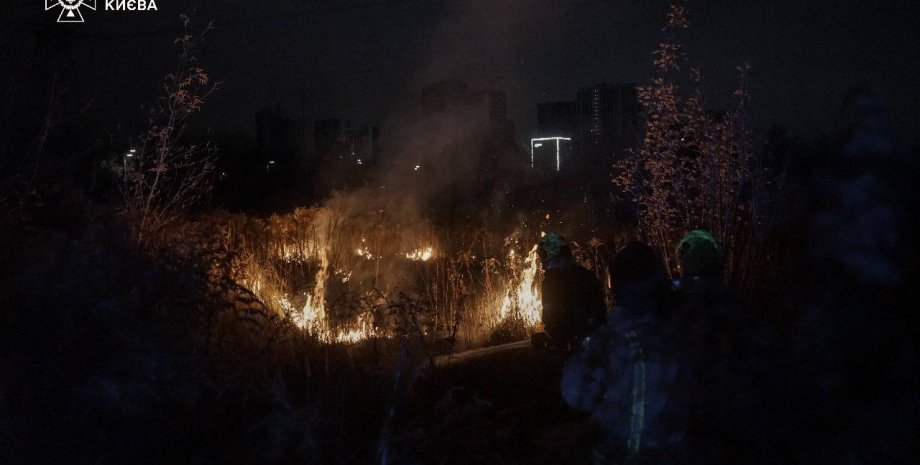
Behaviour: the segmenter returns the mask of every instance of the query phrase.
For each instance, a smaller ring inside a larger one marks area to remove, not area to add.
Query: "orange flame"
[[[537,277],[539,269],[539,262],[537,258],[538,245],[534,245],[524,260],[522,272],[514,278],[517,278],[509,283],[501,305],[500,316],[503,320],[516,311],[521,315],[527,324],[533,325],[541,321],[542,307],[542,300],[538,288]],[[516,255],[513,249],[509,254],[509,262],[516,266]]]
[[[406,253],[405,256],[407,259],[415,261],[427,261],[432,258],[433,254],[433,247],[429,247],[415,250],[409,253]]]

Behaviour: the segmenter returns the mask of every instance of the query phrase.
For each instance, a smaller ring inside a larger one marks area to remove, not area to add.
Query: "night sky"
[[[171,41],[180,27],[179,13],[191,13],[200,26],[212,19],[215,24],[200,55],[200,63],[222,86],[206,104],[200,122],[216,133],[252,132],[254,115],[259,108],[281,106],[288,116],[299,116],[303,109],[308,120],[332,117],[348,118],[355,124],[378,124],[385,133],[418,112],[421,86],[443,78],[460,78],[473,88],[504,89],[520,141],[535,135],[537,102],[573,99],[578,87],[603,83],[645,82],[652,72],[651,54],[660,39],[667,1],[513,0],[322,0],[218,1],[160,0],[157,12],[109,12],[88,10],[85,24],[54,24],[56,13],[44,12],[40,0],[21,1],[5,10],[2,21],[0,67],[7,74],[38,56],[34,31],[42,27],[66,28],[81,92],[96,100],[87,117],[103,132],[140,123],[146,114],[139,108],[154,101],[156,87],[174,55]],[[684,36],[690,61],[704,64],[705,88],[711,109],[720,109],[729,95],[738,63],[750,63],[754,122],[762,131],[779,122],[807,139],[839,128],[844,97],[856,86],[868,86],[881,94],[900,139],[916,143],[920,126],[915,110],[920,103],[920,34],[916,27],[920,3],[911,1],[797,1],[750,2],[722,0],[690,3],[691,27]]]

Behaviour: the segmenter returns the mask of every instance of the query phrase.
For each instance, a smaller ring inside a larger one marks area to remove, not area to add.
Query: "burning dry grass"
[[[537,286],[538,282],[537,277],[540,270],[537,254],[538,245],[533,245],[520,267],[518,269],[519,261],[514,249],[509,252],[508,258],[511,274],[511,279],[507,288],[506,294],[502,301],[499,315],[503,319],[515,316],[515,312],[519,314],[523,321],[530,325],[534,325],[541,320],[542,304]]]
[[[288,215],[276,215],[263,220],[234,216],[227,222],[226,238],[238,253],[234,274],[241,285],[250,290],[272,311],[325,343],[355,343],[372,338],[416,335],[430,341],[447,340],[465,346],[481,344],[498,328],[512,323],[523,327],[517,332],[524,334],[540,319],[539,272],[535,246],[522,239],[521,233],[505,237],[477,231],[443,236],[430,224],[401,225],[381,211],[372,211],[362,215],[348,215],[326,207],[298,209]]]
[[[211,292],[226,301],[242,296],[250,306],[241,310],[235,303],[236,318],[274,333],[265,323],[274,320],[320,344],[352,344],[408,336],[427,347],[446,347],[455,349],[524,338],[540,323],[542,308],[540,289],[542,274],[537,257],[538,234],[520,227],[508,235],[497,226],[463,229],[463,224],[443,225],[416,221],[406,226],[379,209],[351,215],[329,207],[300,208],[288,214],[259,219],[239,214],[214,214],[180,228],[176,238],[165,241],[164,249],[175,255],[179,248],[211,241],[219,244],[202,253],[209,257]],[[606,269],[606,248],[596,239],[583,246],[572,245],[577,260],[590,268]]]

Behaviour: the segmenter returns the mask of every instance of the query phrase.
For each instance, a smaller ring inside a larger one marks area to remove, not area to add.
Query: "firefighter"
[[[713,236],[706,230],[699,229],[690,232],[682,239],[678,245],[676,253],[679,262],[678,268],[681,278],[674,282],[675,289],[681,292],[689,294],[697,293],[706,290],[713,290],[720,287],[723,267],[723,255],[721,247]]]
[[[759,424],[761,413],[757,411],[757,386],[751,386],[753,350],[763,336],[754,319],[737,293],[723,282],[724,253],[718,241],[706,230],[699,229],[690,232],[679,242],[676,252],[679,262],[680,278],[673,282],[675,304],[668,322],[669,338],[673,339],[688,375],[679,378],[677,390],[688,405],[684,450],[701,463],[732,463],[732,453],[750,439],[747,423]]]
[[[542,318],[545,331],[550,345],[557,349],[570,350],[577,346],[578,341],[589,335],[602,325],[606,316],[606,309],[601,286],[594,273],[575,263],[568,242],[558,233],[548,233],[543,237],[538,250],[544,272],[542,288],[543,311]]]
[[[564,370],[561,387],[563,398],[574,408],[590,411],[593,419],[605,432],[604,440],[594,448],[592,457],[595,464],[620,463],[678,463],[683,440],[685,408],[675,387],[681,373],[682,359],[671,347],[672,340],[665,329],[670,303],[668,283],[662,272],[655,251],[648,246],[637,242],[624,247],[612,263],[611,270],[617,305],[608,317],[605,325],[585,340],[577,355],[568,362]]]

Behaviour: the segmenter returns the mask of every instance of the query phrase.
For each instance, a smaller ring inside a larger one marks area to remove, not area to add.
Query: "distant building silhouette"
[[[503,125],[507,120],[507,110],[506,95],[503,91],[487,90],[481,90],[468,93],[465,100],[465,105],[482,112],[488,119],[490,125]]]
[[[423,116],[429,116],[438,113],[447,111],[452,107],[460,107],[466,104],[467,100],[468,88],[466,83],[455,79],[449,79],[425,86],[422,91],[422,112]]]
[[[630,146],[637,144],[640,124],[641,105],[638,100],[635,84],[617,85],[601,84],[596,86],[578,89],[575,105],[577,126],[577,145],[586,157],[593,160],[608,159]]]
[[[541,102],[537,107],[538,133],[539,137],[563,137],[572,138],[576,136],[577,125],[576,112],[576,101]]]
[[[351,126],[348,120],[334,119],[327,119],[314,121],[314,145],[316,157],[325,164],[332,160],[338,160],[348,165],[373,165],[377,163],[379,152],[379,129],[375,126]]]
[[[496,90],[470,90],[466,83],[455,79],[450,79],[426,85],[421,91],[422,117],[429,122],[446,122],[455,123],[467,129],[476,128],[469,136],[472,140],[466,140],[479,152],[478,173],[481,182],[487,182],[507,165],[505,154],[518,153],[515,129],[507,114],[507,98],[505,92]]]
[[[507,101],[505,92],[494,90],[469,90],[467,84],[459,80],[451,79],[438,82],[425,86],[422,91],[422,114],[425,118],[440,115],[453,115],[462,114],[470,117],[481,118],[491,126],[504,126],[507,121]]]
[[[342,149],[341,145],[346,136],[346,130],[349,124],[347,120],[336,119],[314,120],[314,149],[315,155],[319,158],[324,158],[337,153]]]
[[[357,165],[373,165],[377,163],[379,143],[378,145],[379,133],[379,129],[375,126],[347,127],[345,134],[345,142],[348,156],[350,161]]]
[[[285,169],[301,164],[306,160],[306,143],[304,139],[305,129],[303,120],[297,119],[285,118],[279,108],[266,108],[257,112],[255,117],[256,135],[256,147],[264,162]],[[268,170],[273,168],[267,165]]]
[[[356,188],[364,184],[373,167],[379,163],[380,146],[379,142],[380,132],[376,126],[352,126],[348,120],[340,119],[326,119],[314,121],[314,146],[315,152],[314,187],[320,199],[333,190]]]
[[[566,171],[571,168],[584,173],[594,173],[597,168],[604,168],[600,172],[610,167],[613,158],[638,142],[638,134],[641,123],[641,107],[634,84],[617,85],[601,84],[596,86],[579,88],[574,101],[561,101],[538,103],[537,108],[537,133],[531,142],[531,165],[535,168],[554,168],[550,171]],[[560,148],[558,159],[555,148],[558,139]]]

